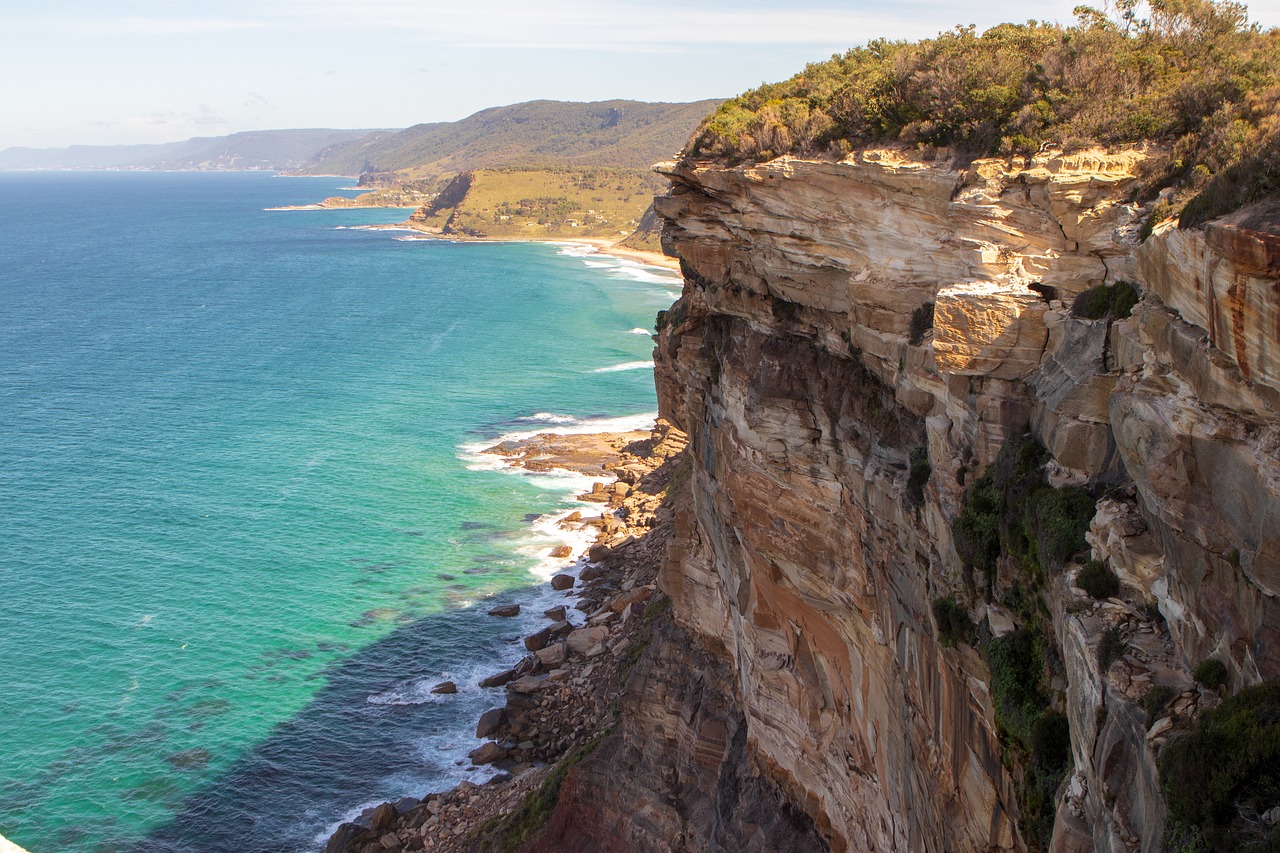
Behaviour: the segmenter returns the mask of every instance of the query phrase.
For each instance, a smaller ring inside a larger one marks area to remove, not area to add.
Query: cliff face
[[[836,163],[784,159],[752,167],[669,165],[674,192],[657,203],[669,246],[684,260],[686,291],[664,318],[656,358],[661,411],[690,438],[691,488],[660,584],[672,598],[678,629],[695,638],[724,704],[714,736],[690,714],[681,723],[689,750],[719,768],[732,753],[806,815],[835,850],[999,850],[1026,846],[1018,821],[1025,769],[1001,750],[987,662],[972,644],[943,647],[931,611],[933,601],[957,594],[984,637],[1008,634],[1016,619],[959,558],[951,530],[970,484],[1027,425],[1048,451],[1051,483],[1088,485],[1100,499],[1088,534],[1094,557],[1108,562],[1124,583],[1124,595],[1098,604],[1075,587],[1076,565],[1049,577],[1045,592],[1057,649],[1055,700],[1070,720],[1073,771],[1059,793],[1053,846],[1062,850],[1158,850],[1164,817],[1154,759],[1165,739],[1217,696],[1194,686],[1188,668],[1211,654],[1227,663],[1233,687],[1280,674],[1280,463],[1280,236],[1274,209],[1247,211],[1194,232],[1163,228],[1139,244],[1141,209],[1127,202],[1145,158],[1138,152],[1040,157],[1031,162],[979,161],[966,170],[872,150]],[[1091,320],[1071,316],[1071,301],[1089,288],[1123,279],[1137,282],[1145,294],[1130,318]],[[684,789],[630,791],[632,803],[714,797],[735,773],[686,770]],[[672,737],[672,722],[655,719],[614,736],[617,749]],[[1150,720],[1137,703],[1155,683],[1172,689],[1175,699]],[[1096,648],[1108,628],[1126,640],[1118,663],[1101,668]],[[907,486],[919,448],[927,448],[927,484]],[[674,837],[657,829],[618,849],[636,849]],[[931,301],[933,329],[918,314]]]

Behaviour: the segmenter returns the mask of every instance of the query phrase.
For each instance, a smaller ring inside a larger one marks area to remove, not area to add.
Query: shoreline
[[[393,224],[365,226],[372,230],[394,230],[411,231],[425,235],[420,239],[431,239],[462,243],[540,243],[591,246],[600,254],[676,272],[680,271],[680,260],[658,252],[634,249],[619,245],[625,238],[616,241],[597,237],[476,237],[443,233],[437,230],[424,228],[407,221]]]
[[[478,685],[493,690],[493,706],[479,717],[469,761],[477,768],[488,766],[499,771],[482,785],[464,781],[448,789],[374,806],[332,831],[324,853],[358,853],[378,844],[384,849],[454,851],[491,848],[508,828],[508,816],[541,787],[567,757],[590,748],[616,724],[616,705],[639,649],[647,647],[655,616],[665,612],[667,600],[655,583],[673,524],[668,492],[675,486],[686,440],[683,434],[659,419],[649,429],[607,433],[539,433],[499,442],[479,452],[499,458],[506,468],[535,474],[570,473],[600,478],[577,500],[600,506],[600,515],[584,518],[582,510],[559,522],[561,527],[595,532],[594,540],[578,553],[564,556],[561,569],[538,588],[564,595],[541,615],[542,628],[521,638],[527,654],[512,667],[483,678]],[[521,615],[519,606],[495,606],[488,615],[496,619]]]

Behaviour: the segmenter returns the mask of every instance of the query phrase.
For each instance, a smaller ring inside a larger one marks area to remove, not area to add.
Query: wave
[[[578,423],[579,419],[570,415],[561,415],[543,412],[539,412],[529,416],[516,417],[515,421],[526,422],[542,422],[556,424],[563,424]]]
[[[629,334],[643,335],[650,336],[654,333],[649,329],[637,327],[629,330]]]
[[[556,254],[573,257],[585,257],[599,253],[599,247],[588,244],[570,243],[552,243],[560,247]]]
[[[634,361],[593,369],[591,373],[607,373],[645,369],[652,369],[653,363],[650,359],[643,361]]]
[[[560,247],[557,254],[583,259],[586,266],[604,271],[607,276],[614,279],[623,279],[645,283],[670,284],[681,279],[680,273],[661,267],[647,264],[626,258],[612,256],[595,245],[568,243],[554,243]]]
[[[416,234],[423,233],[414,228],[398,226],[394,224],[367,224],[365,225],[340,225],[332,226],[333,230],[381,231],[396,232],[406,232]],[[424,239],[431,239],[431,238],[424,235]]]

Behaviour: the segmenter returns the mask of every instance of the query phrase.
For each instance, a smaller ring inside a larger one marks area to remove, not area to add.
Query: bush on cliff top
[[[1280,168],[1260,153],[1280,143],[1280,33],[1249,24],[1245,5],[1221,0],[1150,0],[1148,18],[1137,18],[1135,0],[1115,0],[1118,21],[1087,7],[1077,8],[1078,23],[1069,27],[1044,23],[1002,24],[980,34],[970,25],[916,43],[878,39],[808,67],[789,81],[764,85],[728,101],[704,121],[686,148],[687,157],[762,161],[783,155],[843,154],[859,146],[900,143],[926,148],[947,147],[962,159],[997,154],[1031,154],[1045,146],[1078,149],[1091,144],[1124,145],[1153,141],[1168,145],[1172,153],[1152,177],[1148,190],[1173,182],[1195,191],[1208,187],[1210,197],[1193,210],[1199,221],[1280,188]],[[1246,168],[1255,159],[1266,171]]]

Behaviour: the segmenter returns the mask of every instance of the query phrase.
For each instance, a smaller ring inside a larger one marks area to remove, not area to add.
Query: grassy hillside
[[[873,144],[905,144],[965,160],[976,156],[1033,154],[1043,147],[1078,149],[1094,144],[1113,146],[1154,142],[1169,152],[1153,171],[1148,191],[1174,184],[1182,201],[1201,194],[1188,208],[1182,224],[1203,221],[1280,189],[1280,33],[1250,25],[1244,5],[1210,0],[1149,0],[1149,18],[1139,18],[1137,0],[1115,0],[1116,20],[1087,7],[1077,8],[1078,23],[1068,27],[1038,23],[1000,25],[980,34],[968,26],[919,42],[877,40],[807,68],[787,82],[762,86],[722,104],[702,125],[686,152],[689,157],[759,161],[784,154],[837,155]]]
[[[415,213],[411,221],[422,229],[463,236],[537,239],[587,237],[614,240],[634,230],[650,204],[654,194],[664,188],[665,181],[646,171],[602,169],[545,169],[507,168],[478,170],[461,174],[440,193],[436,201]]]
[[[516,166],[533,166],[546,168],[593,167],[642,169],[659,160],[674,157],[703,118],[716,107],[718,101],[671,104],[617,100],[591,103],[537,101],[488,109],[456,122],[418,125],[391,135],[334,146],[298,171],[309,174],[334,173],[399,172],[396,178],[427,179],[469,170]]]

